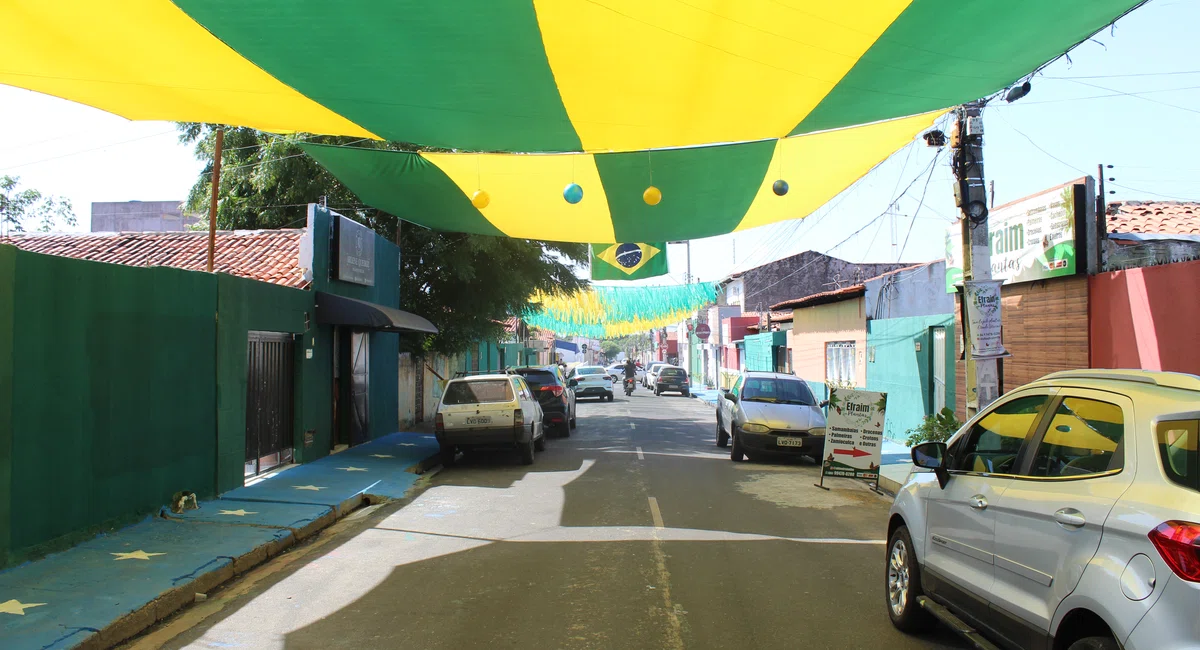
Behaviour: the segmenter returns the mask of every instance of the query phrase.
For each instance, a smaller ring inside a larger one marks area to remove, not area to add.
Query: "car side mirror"
[[[573,388],[578,386],[578,381],[575,379],[571,379],[569,380],[568,381],[568,386]]]
[[[914,466],[933,470],[938,480],[940,487],[944,489],[949,480],[950,476],[945,466],[947,458],[947,445],[942,442],[925,442],[912,447],[911,454]]]
[[[821,408],[825,408],[829,406],[829,400],[823,400],[817,405]]]

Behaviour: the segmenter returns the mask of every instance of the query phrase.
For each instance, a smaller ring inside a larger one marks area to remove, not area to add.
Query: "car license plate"
[[[784,447],[803,447],[805,442],[804,438],[796,437],[790,437],[782,436],[776,438],[777,446]]]
[[[493,419],[489,416],[478,416],[474,417],[466,417],[466,424],[471,425],[486,424],[490,424]]]

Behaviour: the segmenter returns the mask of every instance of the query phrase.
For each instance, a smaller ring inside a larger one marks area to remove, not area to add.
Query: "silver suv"
[[[886,559],[886,601],[892,623],[903,631],[918,632],[942,620],[983,647],[1040,648],[1059,650],[1200,648],[1200,474],[1197,439],[1200,430],[1200,376],[1133,370],[1084,370],[1057,373],[1010,392],[968,422],[946,443],[925,443],[912,448],[914,465],[931,471],[915,471],[899,491],[891,508]]]

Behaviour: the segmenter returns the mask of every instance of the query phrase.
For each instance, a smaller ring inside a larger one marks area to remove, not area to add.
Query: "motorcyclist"
[[[623,372],[626,385],[634,383],[636,378],[636,367],[632,359],[627,359],[624,366]]]

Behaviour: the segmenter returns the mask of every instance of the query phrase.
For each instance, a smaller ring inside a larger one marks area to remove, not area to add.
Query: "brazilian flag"
[[[591,244],[591,280],[634,280],[664,275],[668,273],[666,242],[650,243]]]

